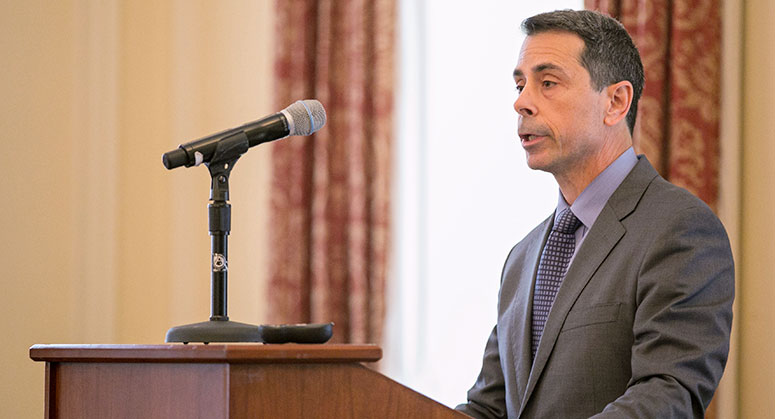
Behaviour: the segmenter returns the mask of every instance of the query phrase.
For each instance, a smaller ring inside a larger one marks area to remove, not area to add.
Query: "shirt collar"
[[[588,229],[592,226],[610,197],[637,163],[638,159],[632,147],[630,147],[593,180],[582,192],[572,205],[568,205],[560,191],[555,217],[555,222],[564,209],[569,207],[576,216],[584,225]]]

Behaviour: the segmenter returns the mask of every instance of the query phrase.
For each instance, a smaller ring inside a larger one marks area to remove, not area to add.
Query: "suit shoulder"
[[[710,207],[703,201],[687,190],[679,186],[673,184],[661,177],[656,177],[645,190],[640,204],[638,209],[647,209],[652,215],[657,217],[661,216],[671,218],[680,213],[688,213],[705,216],[716,219],[717,217]]]
[[[536,242],[542,242],[545,236],[553,218],[553,212],[552,214],[536,226],[525,236],[516,244],[513,247],[510,253],[514,253],[519,248],[531,245]]]
[[[544,221],[540,223],[515,245],[513,246],[508,255],[502,271],[502,278],[512,267],[521,265],[526,262],[525,258],[529,255],[533,255],[536,251],[541,249],[549,228],[553,215],[549,215]]]
[[[660,177],[656,177],[645,190],[641,199],[632,213],[622,219],[622,222],[630,232],[639,232],[645,240],[648,236],[654,240],[661,241],[665,239],[665,235],[672,237],[680,234],[680,231],[707,234],[723,241],[728,241],[726,230],[718,217],[706,203],[685,189],[671,183]]]

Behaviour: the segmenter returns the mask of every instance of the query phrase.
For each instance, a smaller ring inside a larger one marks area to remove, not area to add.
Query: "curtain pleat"
[[[603,12],[619,20],[631,35],[642,57],[646,80],[640,104],[633,141],[637,152],[645,154],[663,177],[695,194],[715,210],[718,202],[720,147],[720,135],[721,31],[720,0],[585,0],[585,8]],[[706,412],[706,418],[715,418],[715,407],[713,401]]]
[[[720,101],[721,23],[719,0],[585,0],[585,8],[597,10],[615,17],[627,28],[640,52],[645,69],[646,81],[640,104],[634,139],[636,150],[646,155],[663,176],[672,182],[689,190],[715,209],[718,199],[720,138],[719,123]]]
[[[293,139],[276,144],[272,151],[271,232],[272,253],[271,257],[268,313],[271,321],[281,323],[335,321],[333,342],[379,343],[382,335],[389,234],[389,204],[392,136],[395,8],[393,0],[323,0],[318,1],[277,1],[277,40],[275,63],[275,95],[278,106],[283,107],[298,99],[313,98],[320,100],[326,108],[328,120],[326,126],[310,138]]]

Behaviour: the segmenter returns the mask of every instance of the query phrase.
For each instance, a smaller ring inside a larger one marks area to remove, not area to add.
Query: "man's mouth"
[[[519,136],[522,141],[523,144],[533,142],[537,140],[545,137],[546,136],[541,134],[525,133],[520,133]]]

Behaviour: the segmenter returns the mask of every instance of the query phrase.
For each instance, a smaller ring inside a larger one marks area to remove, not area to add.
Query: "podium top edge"
[[[382,358],[382,350],[378,345],[362,344],[252,344],[170,344],[148,345],[98,344],[37,344],[30,347],[29,355],[34,361],[57,362],[123,362],[202,363],[350,363],[375,362]]]

